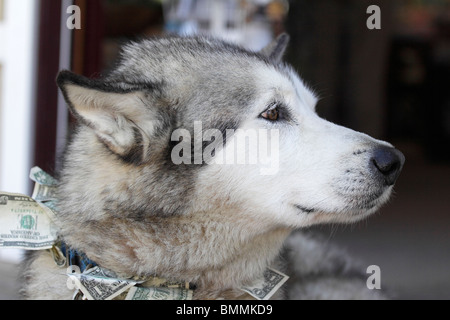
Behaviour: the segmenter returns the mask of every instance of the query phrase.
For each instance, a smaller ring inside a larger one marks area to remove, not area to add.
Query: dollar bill
[[[268,268],[264,272],[263,279],[252,286],[244,287],[241,289],[254,297],[259,300],[266,300],[270,299],[277,290],[288,280],[288,276],[276,270]]]
[[[101,268],[97,266],[82,273],[69,273],[67,274],[76,288],[82,292],[85,298],[89,300],[111,300],[121,294],[121,293],[134,286],[137,282],[132,280],[116,278],[116,275],[108,270]]]
[[[56,186],[52,186],[42,185],[38,183],[35,183],[32,195],[32,198],[38,201],[42,202],[54,200],[56,199]]]
[[[32,250],[50,249],[57,239],[57,231],[55,226],[50,217],[53,214],[50,209],[43,206],[30,197],[20,194],[0,192],[0,247],[17,248]]]
[[[172,288],[189,289],[190,287],[190,283],[188,282],[178,281],[174,281],[168,280],[164,278],[155,277],[151,277],[151,278],[144,279],[144,281],[140,284],[144,287],[163,287]]]
[[[67,259],[65,255],[62,251],[60,247],[60,244],[55,244],[50,250],[50,252],[54,261],[57,266],[62,267],[66,265],[67,263]]]
[[[57,213],[57,211],[56,200],[51,200],[49,201],[41,202],[37,201],[39,205],[45,209],[49,216],[53,221],[55,221]]]
[[[192,290],[183,289],[179,288],[161,287],[131,287],[125,299],[126,300],[192,300],[193,294]]]
[[[30,177],[35,183],[32,195],[33,199],[39,202],[51,201],[56,199],[56,189],[57,181],[50,175],[38,167],[33,167],[30,172]]]
[[[35,183],[32,195],[31,197],[36,201],[48,212],[51,219],[55,221],[57,212],[56,203],[57,203],[56,196],[56,187],[57,181],[51,176],[38,167],[33,167],[30,172],[30,177]]]
[[[42,185],[49,186],[56,186],[57,184],[57,180],[47,173],[40,168],[38,167],[33,167],[30,171],[30,176],[29,174],[30,179]]]

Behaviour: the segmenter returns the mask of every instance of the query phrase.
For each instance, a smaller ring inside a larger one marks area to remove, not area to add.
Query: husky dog
[[[365,270],[359,270],[339,251],[329,248],[313,237],[294,230],[322,223],[351,223],[369,216],[387,201],[404,162],[404,155],[390,144],[323,120],[314,112],[317,98],[291,67],[281,61],[289,37],[283,34],[260,52],[251,52],[233,44],[206,37],[148,39],[126,45],[115,69],[101,79],[88,79],[64,70],[58,75],[57,82],[73,115],[78,119],[79,125],[67,149],[59,177],[57,222],[61,239],[99,265],[123,277],[154,275],[168,279],[187,281],[195,285],[194,299],[244,299],[250,297],[240,289],[260,281],[268,266],[286,272],[291,278],[274,298],[381,298],[382,294],[367,289]],[[66,285],[66,270],[56,266],[49,251],[38,251],[28,255],[23,272],[25,297],[33,299],[71,299],[74,293]],[[195,151],[203,152],[216,142],[209,155],[215,160],[237,146],[229,142],[251,131],[278,133],[265,138],[268,144],[275,141],[266,160],[277,156],[277,169],[267,175],[262,172],[263,163],[234,164],[194,159]],[[201,123],[203,139],[209,129],[223,134],[196,143],[199,134],[194,127]]]

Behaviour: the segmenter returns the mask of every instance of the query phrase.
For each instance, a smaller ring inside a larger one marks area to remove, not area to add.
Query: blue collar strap
[[[65,258],[67,267],[68,266],[72,266],[74,265],[79,267],[81,274],[85,271],[88,266],[91,267],[97,266],[97,264],[93,261],[88,258],[85,254],[81,252],[69,247],[64,241],[60,241],[59,248]]]

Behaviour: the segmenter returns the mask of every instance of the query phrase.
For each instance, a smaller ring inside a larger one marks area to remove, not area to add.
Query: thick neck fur
[[[84,140],[93,138],[86,136],[72,146],[70,169],[74,171],[63,173],[60,189],[60,214],[59,225],[62,235],[68,244],[83,252],[101,266],[112,270],[124,277],[136,275],[150,275],[192,282],[197,285],[196,298],[218,298],[224,291],[237,289],[261,278],[264,270],[269,266],[274,264],[284,240],[291,230],[281,226],[276,226],[242,211],[242,206],[232,202],[206,190],[196,190],[186,202],[190,203],[190,210],[179,215],[164,216],[148,214],[132,215],[121,211],[123,206],[117,206],[115,211],[104,210],[110,206],[107,202],[122,201],[137,206],[139,197],[147,197],[147,188],[141,190],[131,183],[142,173],[135,172],[132,166],[124,166],[110,160],[114,155],[106,153],[93,156],[88,153],[76,153],[77,145],[93,145]],[[208,203],[200,206],[196,203]]]

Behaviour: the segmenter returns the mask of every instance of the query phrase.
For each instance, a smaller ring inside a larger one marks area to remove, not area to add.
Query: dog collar
[[[73,300],[109,300],[113,299],[118,300],[192,300],[194,290],[196,286],[188,282],[180,281],[172,281],[154,276],[136,277],[124,279],[120,278],[112,271],[101,267],[92,260],[88,258],[86,254],[69,246],[63,241],[59,241],[50,250],[56,264],[60,267],[66,267],[68,279],[67,283],[68,289],[75,289]]]
[[[127,279],[120,279],[114,272],[100,267],[92,260],[87,257],[86,254],[69,247],[63,240],[50,250],[57,265],[61,267],[67,266],[68,283],[72,284],[70,289],[75,289],[74,299],[105,300],[115,299],[136,300],[191,300],[196,286],[188,282],[180,281],[172,281],[154,276],[140,277],[134,277]],[[253,286],[242,287],[241,290],[249,294],[259,300],[267,300],[280,289],[289,277],[279,271],[269,268],[264,271],[263,280]]]
[[[74,298],[101,299],[123,298],[127,299],[148,300],[155,300],[154,298],[161,300],[178,299],[191,299],[196,286],[188,282],[180,281],[171,281],[166,279],[153,276],[149,277],[133,277],[129,279],[119,279],[113,271],[102,268],[94,261],[88,258],[86,254],[69,246],[60,238],[59,238],[49,250],[52,255],[55,262],[58,266],[67,268],[67,275],[75,282],[76,293]],[[239,289],[259,300],[267,300],[286,282],[289,277],[278,271],[267,267],[263,274],[263,277],[252,286],[246,286]],[[32,198],[36,199],[39,193],[39,189],[40,185],[53,187],[56,180],[45,172],[38,168],[33,168],[31,173],[35,172],[32,179],[36,182]],[[55,204],[55,199],[47,195],[47,197],[41,197],[39,201],[57,215],[57,208]],[[120,290],[128,290],[129,293],[125,298]],[[113,290],[117,290],[112,294],[107,294]],[[90,293],[90,289],[95,290]],[[97,295],[99,292],[104,294]]]
[[[66,265],[70,267],[73,266],[77,266],[80,270],[81,274],[82,273],[89,267],[94,267],[98,265],[92,260],[88,258],[85,254],[70,247],[63,241],[61,241],[58,247],[66,261]]]
[[[143,278],[135,277],[127,279],[119,279],[113,271],[102,268],[95,262],[88,258],[86,254],[68,246],[60,237],[53,244],[49,250],[56,264],[61,268],[66,267],[69,278],[66,285],[71,289],[77,289],[74,298],[103,299],[123,298],[127,299],[148,300],[191,299],[196,286],[183,281],[172,281],[157,277],[147,277]],[[56,180],[36,166],[31,170],[30,177],[36,182],[32,197],[35,201],[39,201],[42,205],[50,209],[50,216],[53,220],[57,214],[56,200],[53,192],[49,192],[48,188],[55,188]],[[267,300],[284,284],[289,277],[276,270],[268,268],[264,272],[262,278],[255,282],[253,286],[242,287],[241,290],[260,300]],[[39,192],[41,187],[47,188],[44,192]],[[125,290],[129,293],[124,297]]]

